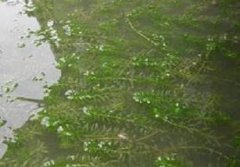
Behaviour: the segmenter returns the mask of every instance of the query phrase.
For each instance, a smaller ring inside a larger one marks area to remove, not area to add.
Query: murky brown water
[[[60,71],[55,68],[55,60],[49,44],[44,44],[38,47],[34,45],[35,36],[27,37],[30,30],[36,30],[40,28],[36,18],[30,17],[24,14],[24,4],[22,1],[14,0],[10,1],[0,2],[0,89],[0,118],[6,122],[0,129],[0,158],[6,150],[7,146],[1,142],[6,139],[13,136],[13,130],[22,126],[29,118],[33,114],[37,111],[38,105],[35,103],[17,100],[12,102],[8,100],[19,96],[37,99],[42,99],[44,95],[44,90],[43,86],[52,84],[57,81],[60,76]],[[7,93],[6,90],[7,85],[15,85],[16,89]]]

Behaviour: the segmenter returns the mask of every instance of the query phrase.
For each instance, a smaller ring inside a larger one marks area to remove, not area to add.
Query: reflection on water
[[[38,47],[34,45],[35,36],[28,36],[30,30],[36,30],[40,28],[36,18],[31,17],[31,18],[24,14],[23,10],[24,8],[24,2],[18,0],[14,1],[0,2],[0,44],[0,85],[1,89],[0,94],[0,114],[1,120],[5,120],[6,122],[0,129],[0,158],[6,150],[6,145],[2,144],[3,139],[13,136],[13,130],[22,126],[34,112],[37,112],[36,108],[39,106],[36,103],[21,101],[8,102],[9,97],[24,97],[40,99],[44,96],[44,91],[43,86],[51,84],[57,81],[60,76],[60,72],[55,68],[54,63],[55,63],[54,56],[48,44],[44,44]],[[4,86],[9,83],[15,83],[16,88],[13,92],[4,93]]]

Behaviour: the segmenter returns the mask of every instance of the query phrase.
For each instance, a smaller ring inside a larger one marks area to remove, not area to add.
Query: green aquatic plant
[[[48,88],[49,92],[44,101],[44,111],[38,114],[36,118],[17,133],[19,137],[15,143],[9,143],[10,149],[0,164],[6,164],[10,166],[32,166],[84,166],[112,167],[131,166],[143,167],[150,166],[162,167],[201,166],[238,166],[239,162],[236,158],[239,154],[239,148],[229,147],[228,138],[236,133],[226,134],[217,128],[223,125],[230,131],[238,126],[228,113],[219,110],[218,105],[221,99],[213,92],[208,92],[209,82],[208,76],[212,71],[211,60],[221,53],[225,56],[237,59],[237,50],[234,46],[239,34],[236,30],[237,25],[237,17],[232,12],[232,5],[223,0],[218,2],[218,9],[208,1],[195,2],[190,0],[178,1],[174,0],[164,1],[156,1],[136,0],[132,2],[126,1],[117,1],[95,0],[90,2],[86,0],[75,1],[33,0],[35,10],[28,11],[29,15],[36,16],[42,27],[40,31],[30,33],[40,35],[37,45],[46,41],[50,43],[58,61],[57,66],[63,73],[58,83]],[[230,31],[219,27],[227,19],[231,25]],[[46,139],[46,134],[51,134],[55,141],[54,148]],[[27,159],[20,156],[16,158],[15,153],[16,148],[22,151]],[[35,150],[34,158],[26,154]],[[36,138],[40,140],[40,148],[36,144]],[[239,138],[235,138],[236,144]],[[212,13],[213,9],[218,11]]]
[[[1,127],[7,122],[1,118],[0,121],[0,127]]]

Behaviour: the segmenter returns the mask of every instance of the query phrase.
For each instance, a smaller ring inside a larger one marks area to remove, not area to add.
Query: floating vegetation
[[[0,119],[0,127],[2,126],[7,122],[1,118]]]
[[[12,92],[18,87],[18,83],[16,81],[12,80],[9,81],[5,83],[1,86],[1,90],[2,94],[6,94]]]

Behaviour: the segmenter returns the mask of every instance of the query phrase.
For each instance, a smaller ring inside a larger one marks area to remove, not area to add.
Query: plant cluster
[[[102,167],[150,167],[215,166],[239,166],[239,130],[226,135],[216,127],[225,126],[230,130],[239,128],[239,122],[232,120],[229,114],[217,108],[219,101],[218,96],[213,92],[203,91],[209,85],[207,76],[211,71],[212,59],[221,56],[239,61],[238,50],[236,46],[239,42],[239,23],[238,19],[239,11],[233,10],[234,5],[240,5],[236,0],[229,3],[225,0],[220,0],[214,5],[211,1],[175,0],[136,0],[132,1],[122,0],[114,0],[110,1],[102,0],[70,0],[66,1],[52,0],[33,0],[34,10],[27,10],[28,14],[37,17],[42,27],[38,32],[30,32],[39,35],[36,45],[46,42],[50,43],[58,61],[57,68],[61,69],[62,75],[58,83],[50,87],[48,95],[44,98],[45,109],[31,122],[18,133],[18,139],[16,143],[10,145],[10,149],[1,164],[26,166],[89,167],[93,166]],[[48,133],[56,137],[56,148],[48,145]],[[24,156],[15,157],[24,151]],[[21,150],[17,154],[14,150]],[[234,140],[228,139],[233,136]]]

